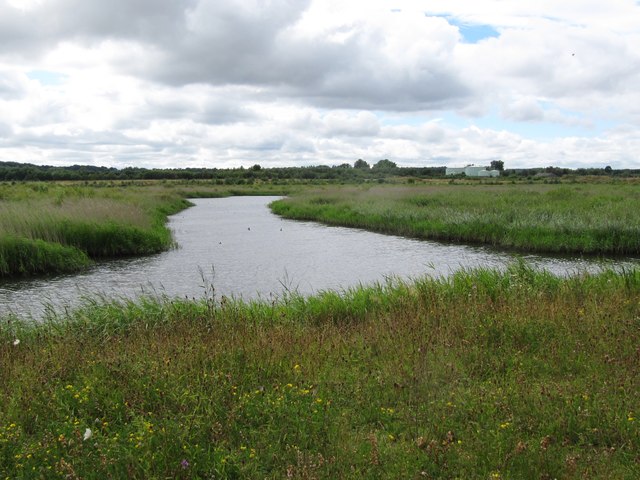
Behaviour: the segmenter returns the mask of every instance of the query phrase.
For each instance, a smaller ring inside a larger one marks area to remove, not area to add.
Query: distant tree
[[[397,167],[396,163],[391,161],[387,159],[384,159],[379,161],[372,167],[375,169],[387,169],[385,170],[393,169],[397,168]]]
[[[354,164],[354,168],[367,169],[371,168],[370,167],[370,165],[365,161],[361,159],[358,159]]]
[[[263,168],[258,164],[256,164],[251,167],[252,172],[253,171],[259,171]]]
[[[348,163],[344,163],[339,165],[335,168],[348,169],[352,168],[352,166]]]
[[[604,168],[604,172],[607,174],[611,174],[612,172],[612,168],[611,166],[607,166]]]
[[[504,162],[501,160],[493,160],[492,162],[491,160],[490,168],[493,170],[497,170],[501,172],[504,171]]]

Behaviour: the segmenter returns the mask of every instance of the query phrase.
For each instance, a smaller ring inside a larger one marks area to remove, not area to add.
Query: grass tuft
[[[87,267],[91,262],[85,253],[77,248],[64,246],[56,243],[12,237],[0,237],[0,277],[18,274],[22,275],[35,274],[72,272]]]

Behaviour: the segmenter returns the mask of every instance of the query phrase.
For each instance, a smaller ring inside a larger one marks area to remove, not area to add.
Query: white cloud
[[[322,164],[337,164],[363,158],[373,162],[386,157],[402,165],[436,165],[502,158],[508,167],[532,165],[640,167],[640,142],[635,132],[640,121],[640,51],[640,6],[632,0],[502,1],[455,0],[427,4],[419,0],[371,0],[363,3],[328,0],[114,0],[105,3],[80,0],[0,1],[0,159],[59,164],[83,163],[153,167]],[[499,36],[474,41],[456,25],[489,29]]]

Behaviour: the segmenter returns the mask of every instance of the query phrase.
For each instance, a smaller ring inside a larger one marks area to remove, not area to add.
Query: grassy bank
[[[90,264],[93,259],[143,255],[160,252],[172,246],[171,232],[165,226],[167,216],[190,206],[187,197],[210,197],[243,194],[262,194],[279,191],[271,187],[237,188],[216,186],[210,183],[180,182],[101,183],[91,187],[74,184],[32,183],[12,185],[8,184],[0,185],[0,278],[21,275],[78,271]]]
[[[373,231],[434,240],[481,244],[529,252],[602,254],[640,254],[640,209],[631,207],[640,203],[640,192],[636,184],[610,184],[518,185],[481,185],[475,184],[356,188],[326,188],[307,192],[272,204],[274,212],[287,218],[319,221],[327,224],[362,228]]]
[[[0,276],[28,275],[35,273],[50,273],[74,271],[87,266],[91,259],[149,254],[161,251],[170,247],[172,242],[171,235],[165,225],[166,216],[188,206],[188,202],[176,195],[164,195],[159,191],[145,191],[133,188],[95,188],[72,185],[35,184],[5,185],[0,188]]]
[[[121,304],[95,303],[73,314],[34,327],[14,318],[0,323],[0,474],[4,478],[474,478],[484,479],[577,478],[638,478],[640,474],[640,356],[640,272],[606,273],[560,279],[519,264],[504,273],[485,270],[457,273],[452,278],[364,288],[303,298],[294,295],[274,303],[244,303],[212,297],[199,302],[143,300]]]
[[[0,184],[0,277],[74,271],[89,265],[92,259],[151,254],[170,248],[173,240],[165,224],[168,215],[188,206],[187,198],[238,195],[294,195],[272,205],[273,211],[288,218],[309,220],[419,238],[489,245],[523,251],[599,254],[640,254],[640,210],[629,207],[640,202],[640,193],[636,185],[620,183],[487,185],[474,183],[450,185],[440,182],[412,186],[318,187],[287,185],[222,186],[211,182],[151,182],[104,182],[91,185],[46,183]]]

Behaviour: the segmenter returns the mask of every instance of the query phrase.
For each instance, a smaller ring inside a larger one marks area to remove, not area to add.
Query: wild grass
[[[147,183],[97,184],[93,187],[74,184],[32,183],[12,185],[0,184],[0,277],[46,273],[70,272],[86,267],[92,259],[151,254],[170,248],[173,244],[170,232],[165,226],[167,216],[189,206],[188,197],[226,196],[236,194],[276,194],[284,188],[271,186],[244,188],[219,186],[207,183],[155,182]]]
[[[0,189],[0,276],[25,275],[29,274],[73,271],[88,266],[90,258],[112,257],[153,253],[168,248],[172,242],[170,233],[164,226],[167,212],[176,212],[188,204],[179,197],[161,196],[156,193],[148,195],[125,189],[102,189],[67,185],[45,184],[4,185]]]
[[[53,271],[58,272],[71,272],[79,270],[88,266],[90,261],[86,254],[77,248],[63,246],[57,243],[46,242],[42,240],[33,240],[8,236],[0,237],[0,277],[18,274],[48,273]]]
[[[11,478],[465,478],[473,479],[588,478],[638,478],[640,474],[640,359],[640,272],[633,270],[558,278],[519,263],[502,272],[490,270],[463,271],[447,278],[388,283],[306,298],[293,294],[274,302],[243,302],[211,295],[201,301],[144,298],[135,302],[96,301],[81,309],[35,325],[14,317],[2,320],[0,332],[0,476]]]
[[[399,187],[327,188],[304,192],[272,204],[273,212],[288,218],[320,221],[327,224],[347,226],[419,238],[453,242],[482,244],[521,251],[557,253],[610,254],[619,255],[640,253],[640,210],[632,207],[640,203],[640,192],[635,185],[611,184],[512,185],[428,185]]]

